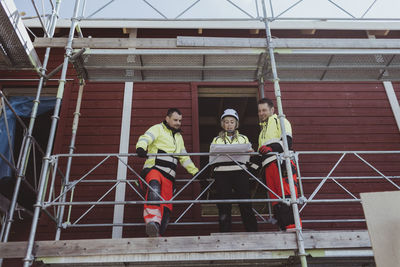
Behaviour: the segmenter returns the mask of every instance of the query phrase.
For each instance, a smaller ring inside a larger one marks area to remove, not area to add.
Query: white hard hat
[[[239,121],[239,117],[237,112],[233,109],[226,109],[222,115],[221,117],[221,121],[224,117],[229,116],[233,117],[238,121]]]

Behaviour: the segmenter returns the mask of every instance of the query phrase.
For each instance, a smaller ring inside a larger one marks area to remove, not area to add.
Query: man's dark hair
[[[259,100],[258,103],[259,104],[265,104],[265,103],[270,107],[268,108],[273,108],[274,106],[274,104],[272,100],[268,98],[263,98]]]
[[[167,112],[166,116],[171,117],[174,112],[175,112],[179,115],[182,115],[181,111],[177,108],[169,108]]]

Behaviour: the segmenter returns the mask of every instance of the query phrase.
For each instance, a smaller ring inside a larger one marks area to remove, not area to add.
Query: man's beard
[[[180,130],[180,127],[171,126],[169,127],[175,130],[178,131]]]

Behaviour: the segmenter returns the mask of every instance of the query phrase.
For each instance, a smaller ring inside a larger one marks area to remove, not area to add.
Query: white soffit
[[[75,63],[76,69],[85,75],[85,79],[93,81],[136,81],[161,82],[174,81],[179,82],[202,81],[255,81],[262,77],[267,81],[272,78],[268,56],[264,48],[248,48],[244,48],[196,49],[138,49],[134,50],[110,49],[89,49]],[[380,81],[385,80],[400,81],[400,49],[314,49],[301,48],[297,49],[284,49],[275,49],[275,56],[278,73],[281,81]]]
[[[76,69],[83,73],[87,80],[96,81],[149,81],[159,82],[174,81],[178,82],[203,81],[255,81],[262,77],[266,80],[272,79],[269,58],[266,52],[264,39],[199,37],[177,37],[176,46],[170,46],[160,49],[138,49],[134,50],[120,49],[88,49],[75,63]],[[381,81],[385,80],[400,81],[400,47],[398,39],[273,39],[272,44],[275,50],[275,56],[278,73],[281,81]]]

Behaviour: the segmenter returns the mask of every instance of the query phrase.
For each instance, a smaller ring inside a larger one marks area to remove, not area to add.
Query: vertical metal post
[[[5,225],[7,217],[7,213],[5,213],[5,215],[4,213],[2,217],[0,213],[0,215],[1,225]],[[0,240],[3,237],[4,231],[5,230],[4,227],[2,227],[0,233]],[[2,263],[2,259],[0,259],[0,267]]]
[[[122,154],[128,153],[130,136],[130,129],[132,108],[133,90],[133,82],[125,82],[124,94],[123,109],[121,123],[120,142],[119,153]],[[124,215],[124,211],[125,205],[115,205],[114,208],[113,220],[113,224],[118,224],[118,226],[113,226],[112,231],[112,239],[122,238],[123,228],[120,224],[123,224]],[[127,177],[127,172],[128,156],[118,157],[117,176],[117,181],[126,181]],[[125,202],[126,182],[118,182],[115,191],[115,201],[121,202]]]
[[[75,27],[77,23],[77,15],[79,7],[80,0],[76,0],[75,5],[73,17],[72,17],[68,40],[66,47],[65,57],[64,60],[58,88],[56,102],[53,117],[52,115],[52,120],[46,152],[42,164],[42,168],[40,176],[38,192],[32,222],[26,253],[24,260],[24,267],[29,267],[33,260],[32,254],[35,236],[42,204],[42,198],[45,190],[46,178],[50,162],[50,158],[55,136],[56,129],[59,117],[59,114],[66,81],[66,76],[68,67],[69,59],[72,53],[72,43],[74,36]]]
[[[259,76],[258,85],[259,85],[258,90],[259,88],[259,99],[261,99],[265,97],[264,79],[264,77],[263,76]],[[273,222],[272,206],[270,201],[266,204],[268,205],[269,219],[267,219],[271,222]],[[267,190],[267,198],[269,198],[269,193]]]
[[[294,184],[292,168],[291,169],[290,155],[286,133],[285,124],[284,122],[285,116],[283,112],[281,97],[281,93],[279,83],[279,79],[277,73],[276,64],[274,54],[274,49],[271,43],[271,31],[267,14],[265,0],[262,1],[263,9],[264,19],[266,34],[266,40],[270,58],[271,68],[273,76],[274,87],[277,104],[278,112],[278,116],[280,121],[282,138],[284,147],[283,157],[285,161],[291,195],[291,205],[293,209],[294,221],[295,221],[297,241],[299,253],[300,258],[302,267],[306,267],[307,265],[306,255],[303,237],[300,222],[299,210],[298,208]]]
[[[79,121],[80,114],[80,110],[82,99],[84,85],[84,81],[85,80],[81,79],[79,88],[77,101],[73,119],[71,139],[69,149],[69,155],[73,155],[75,148],[75,143],[76,137]],[[64,180],[64,184],[62,187],[61,193],[69,189],[69,183],[70,171],[72,163],[72,157],[68,157],[65,176]],[[62,222],[64,215],[65,206],[60,206],[59,211],[57,215],[58,216],[57,229],[56,233],[55,240],[60,240]],[[65,202],[66,196],[68,194],[63,194],[60,200],[61,202]]]
[[[264,81],[264,79],[265,78],[261,77],[259,79],[259,95],[260,99],[265,97]]]
[[[130,128],[132,112],[133,89],[134,83],[132,82],[125,82],[123,108],[121,122],[120,140],[119,153],[122,154],[128,153],[130,137]],[[126,181],[127,177],[127,171],[128,157],[118,157],[117,176],[117,185],[115,191],[115,201],[121,202],[125,201],[126,186],[126,182],[118,182],[121,181]],[[115,205],[114,208],[112,234],[112,239],[118,238],[122,238],[123,232],[123,227],[119,225],[123,224],[124,216],[124,211],[125,205]],[[137,37],[137,29],[132,29],[129,34],[129,38],[133,39]],[[135,50],[134,48],[128,50]]]
[[[29,124],[28,129],[25,135],[22,143],[24,144],[21,154],[20,159],[17,166],[17,175],[12,200],[10,204],[10,208],[8,214],[8,218],[5,227],[4,236],[2,242],[6,242],[8,241],[10,229],[12,224],[21,181],[24,177],[26,172],[26,167],[29,160],[30,149],[32,144],[32,140],[31,138],[37,115],[38,108],[40,101],[39,101],[44,82],[44,76],[46,73],[46,68],[48,63],[50,52],[50,48],[47,48],[45,54],[39,82],[35,99],[33,101],[33,105]],[[55,28],[59,10],[61,2],[61,0],[57,0],[55,10],[53,10],[51,21],[50,36],[51,38],[54,34]]]

